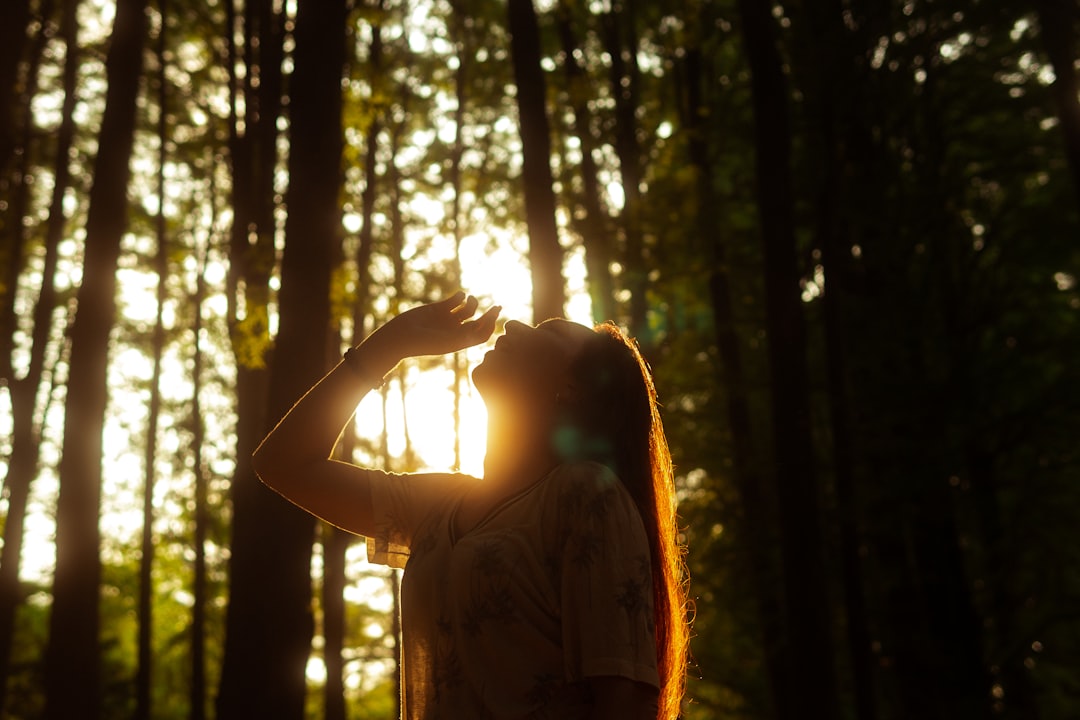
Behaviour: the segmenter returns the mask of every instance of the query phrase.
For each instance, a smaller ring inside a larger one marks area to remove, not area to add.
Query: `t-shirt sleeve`
[[[421,473],[411,474],[377,473],[371,480],[371,497],[375,531],[374,536],[367,538],[367,553],[369,562],[404,569],[419,528],[438,510],[444,509],[454,502],[469,482],[476,480],[467,475],[439,473]]]
[[[641,517],[633,500],[619,479],[605,466],[590,463],[572,466],[568,477],[562,479],[558,495],[560,534],[565,539],[561,560],[561,600],[564,654],[568,679],[572,681],[599,676],[621,676],[658,687],[650,550]]]

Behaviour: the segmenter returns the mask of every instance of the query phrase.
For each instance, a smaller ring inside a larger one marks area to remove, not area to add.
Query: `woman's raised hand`
[[[446,299],[413,308],[393,318],[365,340],[364,345],[376,345],[383,354],[398,358],[446,354],[486,342],[493,334],[500,310],[500,306],[493,306],[477,318],[473,319],[480,303],[475,297],[459,292]]]

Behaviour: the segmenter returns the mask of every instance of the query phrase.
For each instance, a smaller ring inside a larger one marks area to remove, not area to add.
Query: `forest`
[[[249,463],[253,448],[297,397],[367,334],[401,310],[465,289],[517,320],[614,321],[636,337],[655,377],[675,466],[694,620],[685,720],[1047,719],[1080,716],[1080,73],[1078,0],[2,0],[0,17],[0,718],[389,720],[397,717],[398,574],[366,562],[364,540],[313,520],[260,484]],[[361,405],[342,458],[393,471],[481,469],[485,415],[468,377],[485,348],[404,364]]]

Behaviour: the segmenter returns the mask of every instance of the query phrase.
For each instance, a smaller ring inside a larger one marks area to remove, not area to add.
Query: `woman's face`
[[[513,320],[506,322],[504,333],[473,372],[473,382],[487,401],[502,398],[532,403],[550,401],[567,386],[569,365],[594,333],[589,327],[561,319],[550,319],[535,327]]]

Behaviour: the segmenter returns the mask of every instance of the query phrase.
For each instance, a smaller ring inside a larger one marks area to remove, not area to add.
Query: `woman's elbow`
[[[287,465],[283,458],[276,452],[270,443],[265,441],[256,448],[251,457],[251,466],[257,476],[263,483],[272,488],[277,489],[280,482],[283,478],[288,476]]]

